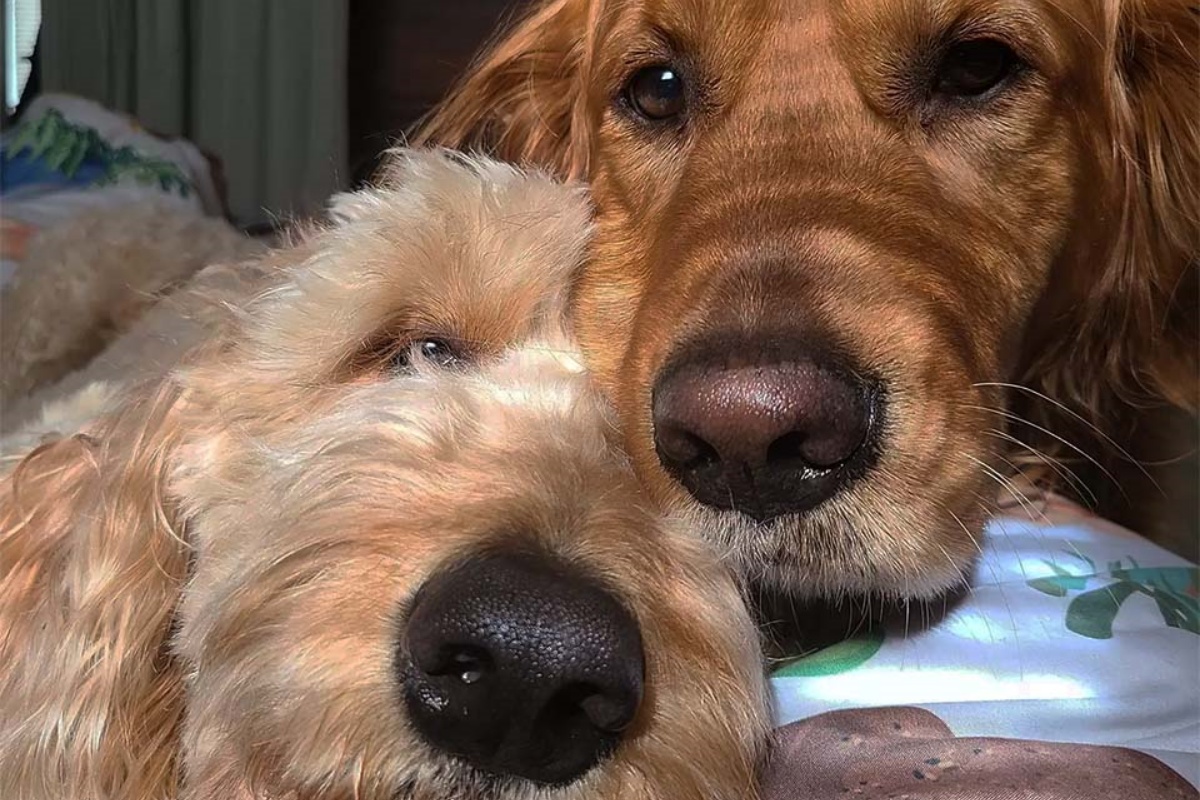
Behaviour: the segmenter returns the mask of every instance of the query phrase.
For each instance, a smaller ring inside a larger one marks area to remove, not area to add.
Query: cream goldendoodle
[[[701,548],[650,510],[610,440],[611,418],[587,384],[564,326],[564,297],[587,236],[588,210],[581,192],[481,159],[412,152],[398,154],[384,187],[336,199],[330,224],[260,261],[235,267],[238,281],[255,287],[207,309],[212,322],[204,343],[164,374],[101,396],[108,408],[78,433],[41,444],[11,467],[0,493],[0,796],[8,800],[210,800],[572,798],[698,800],[749,798],[767,722],[756,635],[734,584]]]

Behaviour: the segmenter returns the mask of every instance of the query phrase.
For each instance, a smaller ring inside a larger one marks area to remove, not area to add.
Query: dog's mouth
[[[489,779],[523,780],[550,787],[572,784],[613,753],[640,709],[643,692],[644,659],[639,628],[631,614],[604,588],[557,559],[545,555],[508,553],[473,557],[432,577],[417,593],[406,621],[396,664],[408,716],[414,728],[432,749],[462,761]]]
[[[868,637],[881,634],[898,639],[903,639],[935,626],[954,612],[969,592],[965,583],[960,583],[934,597],[915,600],[865,593],[843,597],[835,601],[822,599],[798,600],[793,596],[767,587],[755,586],[747,593],[762,636],[766,657],[770,663],[810,654],[829,646],[851,639]]]

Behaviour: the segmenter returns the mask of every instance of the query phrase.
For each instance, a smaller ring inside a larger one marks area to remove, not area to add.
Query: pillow
[[[75,96],[49,94],[32,101],[18,123],[0,138],[0,196],[4,197],[0,220],[3,248],[0,252],[0,290],[11,281],[35,232],[63,223],[85,211],[151,202],[194,215],[220,215],[221,204],[207,159],[196,146],[183,139],[166,139],[150,134],[132,118],[107,109],[97,103]]]

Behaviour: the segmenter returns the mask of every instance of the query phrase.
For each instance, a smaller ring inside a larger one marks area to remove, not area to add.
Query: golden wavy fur
[[[0,795],[8,800],[204,800],[317,798],[703,800],[748,798],[765,730],[764,689],[755,634],[733,583],[697,543],[651,513],[609,440],[609,413],[589,388],[563,324],[564,293],[586,240],[588,207],[581,193],[488,161],[409,152],[394,159],[383,188],[336,199],[331,224],[263,260],[232,268],[257,290],[225,302],[210,339],[169,373],[112,396],[110,410],[79,432],[25,454],[0,487]],[[391,664],[405,610],[424,580],[475,552],[536,548],[603,582],[637,620],[646,656],[645,700],[615,753],[568,786],[550,787],[486,777],[424,742],[407,720]],[[452,369],[419,361],[392,373],[385,362],[425,335],[457,342],[468,362]]]
[[[472,146],[592,181],[598,231],[572,303],[581,345],[599,384],[617,405],[634,465],[656,498],[690,507],[747,573],[767,587],[802,596],[871,592],[907,596],[933,595],[961,581],[1005,475],[1023,469],[1087,496],[1080,478],[1116,473],[1135,443],[1129,425],[1149,405],[1196,410],[1200,223],[1200,8],[1194,0],[1035,0],[1010,4],[981,0],[827,0],[800,4],[770,0],[550,0],[539,4],[489,49],[417,134],[416,141]],[[760,525],[695,504],[659,463],[652,419],[654,388],[675,358],[701,339],[733,341],[755,337],[830,342],[863,373],[877,377],[889,401],[878,461],[867,476],[807,514]],[[639,107],[637,78],[649,69],[682,84],[680,103],[656,119]],[[1176,444],[1176,454],[1195,445],[1195,417],[1189,417],[1190,443]]]

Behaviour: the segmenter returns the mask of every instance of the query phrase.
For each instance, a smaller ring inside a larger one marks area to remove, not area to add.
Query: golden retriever
[[[1111,474],[1129,446],[1127,426],[1141,406],[1171,404],[1195,411],[1197,399],[1197,255],[1200,250],[1200,5],[1189,0],[551,0],[539,3],[486,53],[419,132],[416,140],[481,147],[506,159],[536,163],[592,182],[597,234],[571,302],[578,336],[595,379],[619,409],[627,450],[654,497],[686,508],[759,586],[800,599],[866,593],[915,598],[933,596],[962,581],[1001,482],[1030,467],[1086,495],[1087,470]]]

